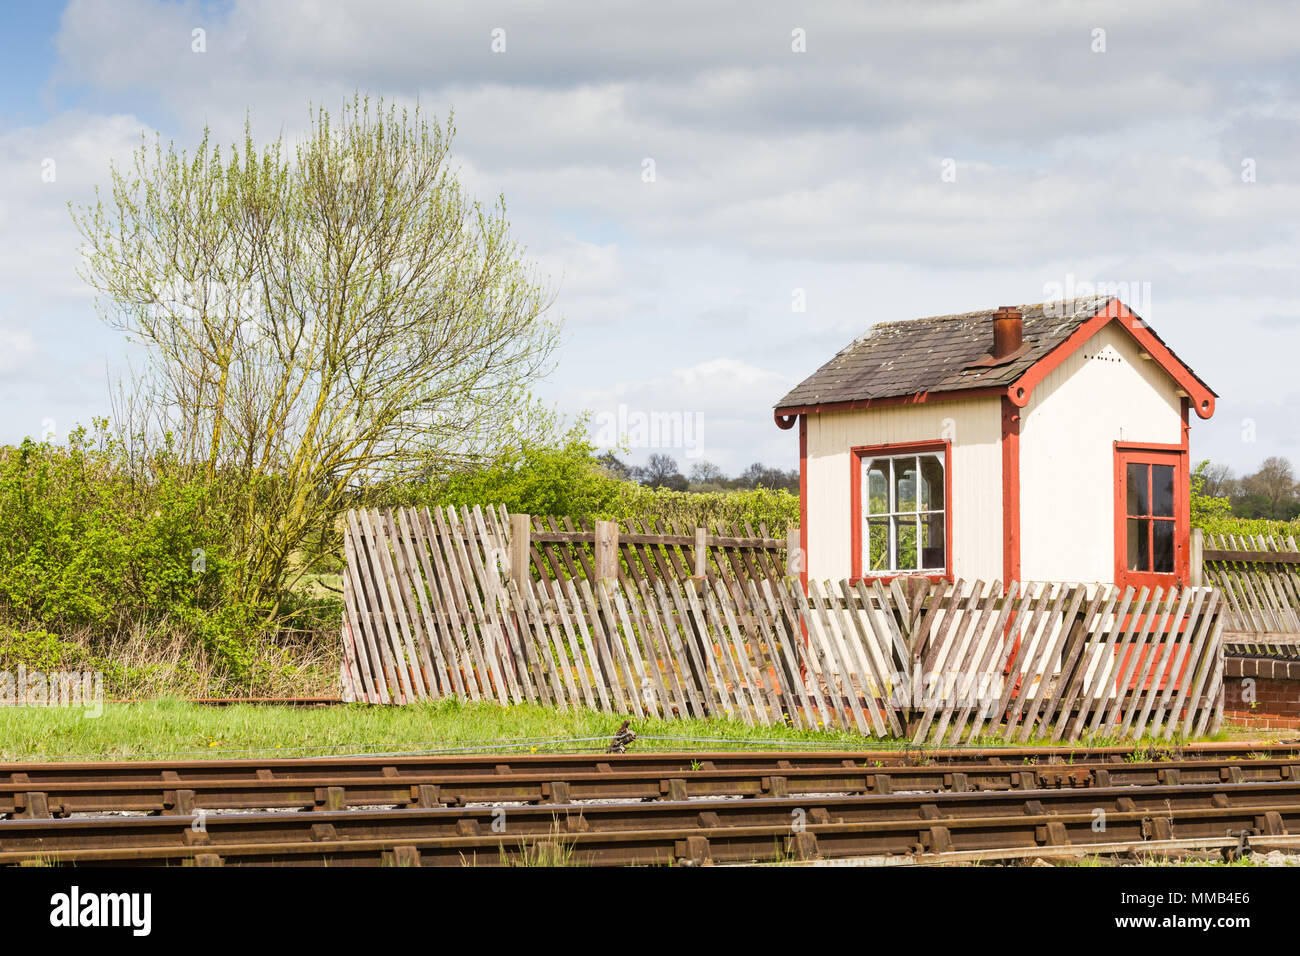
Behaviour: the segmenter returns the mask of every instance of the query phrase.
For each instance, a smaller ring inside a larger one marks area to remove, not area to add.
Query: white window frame
[[[862,550],[860,558],[863,576],[914,574],[942,574],[947,572],[946,559],[948,537],[950,533],[949,518],[945,508],[948,488],[946,457],[941,450],[930,452],[915,452],[893,455],[864,455],[861,460],[861,487],[860,492],[862,532],[861,536]],[[932,567],[921,566],[923,552],[921,530],[921,517],[940,514],[943,518],[944,550],[945,558],[940,565]],[[943,479],[938,508],[920,509],[920,460],[923,456],[937,459]],[[898,511],[896,498],[895,461],[911,460],[916,470],[916,510]],[[915,518],[917,565],[914,569],[898,567],[898,545],[895,518],[910,517]],[[871,512],[870,476],[873,465],[879,462],[889,462],[887,481],[888,512],[876,513]],[[871,560],[871,519],[887,519],[889,567],[873,568]]]

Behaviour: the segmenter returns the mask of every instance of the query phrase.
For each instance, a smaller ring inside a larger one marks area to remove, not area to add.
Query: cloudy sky
[[[798,438],[773,426],[770,409],[786,390],[874,322],[1034,301],[1090,282],[1117,289],[1222,397],[1210,423],[1193,419],[1193,454],[1249,470],[1270,453],[1298,462],[1300,311],[1296,225],[1300,220],[1300,12],[1290,3],[1161,2],[763,3],[386,0],[219,3],[80,0],[0,6],[0,442],[67,428],[109,410],[109,380],[121,371],[129,347],[97,318],[93,296],[76,274],[78,240],[68,214],[146,134],[193,144],[206,124],[222,142],[236,138],[248,113],[257,137],[299,136],[312,103],[337,108],[355,89],[455,116],[461,179],[484,201],[504,193],[517,238],[555,283],[566,335],[559,366],[540,394],[567,414],[684,413],[695,426],[672,453],[686,465],[700,455],[733,472],[756,460],[793,468]]]

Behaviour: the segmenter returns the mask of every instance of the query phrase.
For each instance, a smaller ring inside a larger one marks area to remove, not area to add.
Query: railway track
[[[1300,745],[1210,744],[1168,751],[1160,761],[1135,761],[1133,748],[1005,748],[949,751],[644,753],[613,755],[571,754],[438,756],[410,755],[282,759],[53,763],[35,762],[0,765],[0,817],[42,818],[105,812],[187,813],[195,810],[340,809],[356,806],[428,807],[501,802],[549,803],[605,799],[640,800],[798,795],[805,793],[887,793],[899,791],[953,791],[1287,780],[1300,779]]]
[[[0,865],[55,861],[79,864],[487,864],[543,858],[596,865],[861,856],[948,858],[967,854],[1198,842],[1209,846],[1234,844],[1244,835],[1275,842],[1300,829],[1300,744],[1208,744],[1161,751],[1159,761],[1131,748],[995,748],[986,750],[485,755],[398,755],[281,759],[0,764]]]
[[[341,810],[353,807],[425,808],[504,803],[551,804],[599,800],[679,800],[727,797],[779,797],[809,794],[884,795],[899,792],[962,792],[1254,782],[1300,782],[1300,753],[1203,754],[1199,758],[1141,762],[1115,758],[1037,762],[993,761],[910,763],[896,755],[831,754],[555,755],[457,758],[381,757],[254,761],[208,761],[139,763],[25,764],[0,767],[0,817],[40,819],[112,812],[188,814],[198,810]]]
[[[608,865],[759,861],[786,858],[900,856],[1030,848],[1075,849],[1165,841],[1222,843],[1248,837],[1278,839],[1300,831],[1300,781],[1130,786],[1073,789],[673,800],[638,802],[318,811],[309,813],[252,813],[77,817],[60,820],[11,820],[0,823],[0,865],[38,862],[127,865],[313,864],[326,865],[491,865],[539,856],[582,865]]]

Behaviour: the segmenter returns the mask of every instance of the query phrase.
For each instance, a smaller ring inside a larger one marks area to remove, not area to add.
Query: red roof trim
[[[1207,419],[1213,416],[1216,394],[1200,381],[1191,370],[1168,349],[1140,318],[1117,298],[1112,298],[1107,305],[1072,333],[1054,349],[1029,368],[1017,381],[1006,388],[1007,397],[1020,408],[1027,405],[1036,386],[1098,331],[1114,320],[1190,396],[1191,404],[1200,418]]]

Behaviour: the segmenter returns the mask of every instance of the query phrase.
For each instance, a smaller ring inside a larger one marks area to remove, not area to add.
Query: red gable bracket
[[[1134,340],[1190,397],[1189,403],[1201,419],[1209,419],[1214,413],[1216,394],[1197,377],[1155,334],[1146,323],[1117,298],[1112,298],[1105,307],[1077,329],[1054,349],[1032,366],[1014,383],[1005,389],[1008,399],[1019,408],[1028,405],[1034,387],[1098,331],[1112,321],[1116,321]]]

